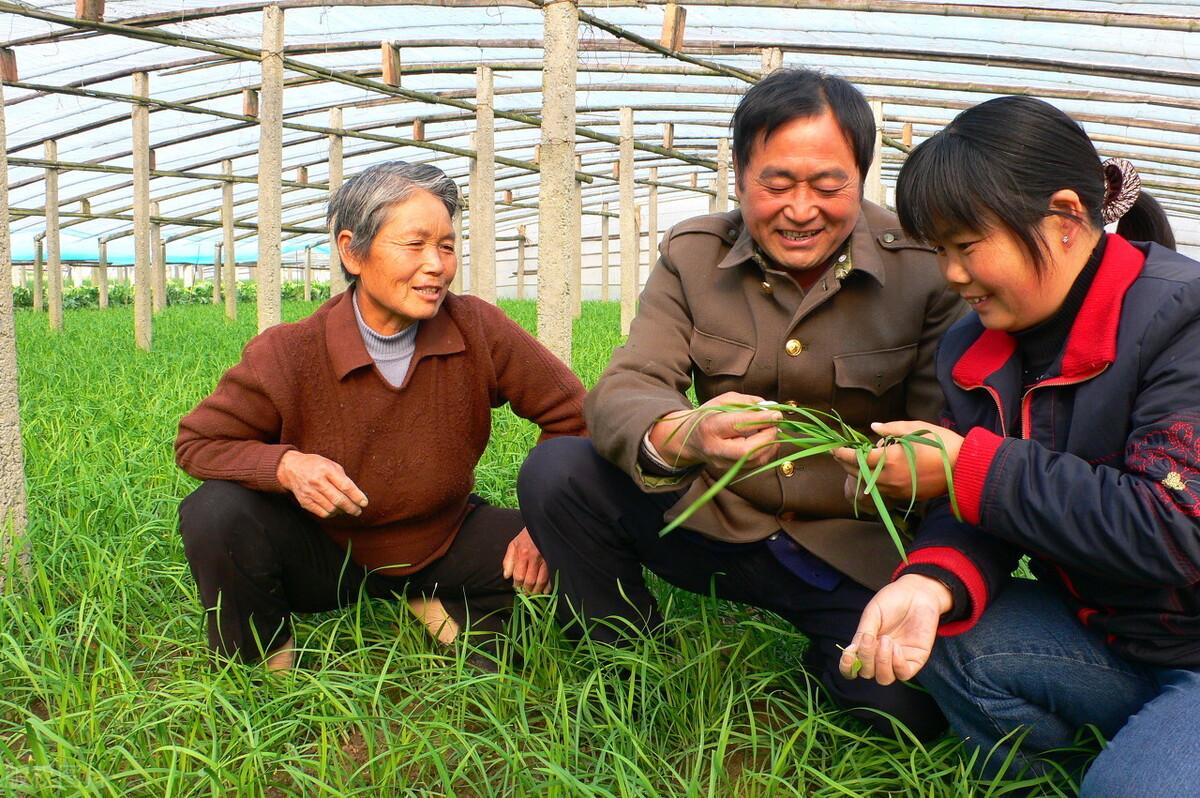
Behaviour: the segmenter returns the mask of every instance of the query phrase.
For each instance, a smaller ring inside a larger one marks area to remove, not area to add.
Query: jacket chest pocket
[[[745,391],[744,379],[755,354],[753,347],[742,343],[719,337],[694,329],[689,342],[689,355],[695,367],[694,374],[697,395],[702,402],[711,397],[727,391]]]
[[[905,418],[905,380],[912,371],[917,357],[917,344],[902,347],[839,355],[833,358],[834,376],[833,407],[847,422],[860,427],[874,421],[890,421]]]

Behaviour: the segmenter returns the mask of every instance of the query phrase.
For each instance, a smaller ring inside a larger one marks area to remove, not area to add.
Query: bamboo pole
[[[143,104],[134,107],[132,116],[133,188],[134,275],[134,334],[136,347],[149,352],[152,346],[152,299],[151,294],[153,278],[150,257],[150,216],[149,193],[150,164],[149,159],[149,108]],[[142,97],[149,97],[148,74],[140,71],[133,76],[133,94]]]
[[[261,70],[260,116],[258,254],[256,271],[258,332],[281,323],[281,233],[282,219],[280,185],[282,177],[283,48],[284,30],[284,13],[277,5],[265,7],[263,15]]]
[[[883,116],[883,103],[879,100],[869,101],[874,119],[875,131],[872,159],[864,183],[864,198],[878,205],[883,205],[885,200],[882,176]]]
[[[342,186],[343,176],[344,143],[340,133],[330,133],[328,139],[328,174],[329,198]],[[331,297],[344,291],[349,285],[341,267],[340,252],[336,242],[337,230],[329,230],[329,280]],[[335,130],[341,130],[343,126],[343,111],[339,106],[329,110],[329,127]]]
[[[544,5],[544,34],[543,107],[539,166],[543,169],[539,195],[538,262],[538,339],[565,363],[571,363],[572,341],[572,317],[571,270],[575,243],[571,241],[575,161],[575,95],[579,12],[575,0],[558,0]]]
[[[220,307],[223,303],[223,293],[222,289],[223,281],[223,271],[222,267],[223,257],[223,241],[218,241],[214,243],[213,255],[212,290],[212,303]]]
[[[634,161],[633,157],[634,117],[632,109],[624,107],[621,111],[620,182],[620,225],[621,335],[628,335],[632,321],[636,313],[636,299],[639,277],[639,245],[636,224],[636,210],[634,204]]]
[[[304,284],[304,301],[308,302],[312,302],[312,246],[305,247]]]
[[[44,234],[40,234],[34,238],[33,285],[33,310],[39,313],[43,311],[45,306],[44,299],[43,268]],[[6,208],[6,216],[10,210]]]
[[[4,591],[6,578],[15,551],[19,564],[28,565],[28,549],[22,544],[27,524],[23,453],[20,427],[17,354],[15,335],[12,275],[12,259],[8,212],[9,203],[6,124],[3,97],[3,83],[0,81],[0,591]]]
[[[51,330],[59,331],[63,330],[63,287],[61,253],[61,240],[59,226],[59,212],[58,170],[49,167],[45,172],[45,194],[46,254],[49,326]],[[52,162],[57,161],[57,142],[48,140],[45,144],[46,160]]]
[[[98,242],[98,264],[96,270],[98,293],[98,301],[100,309],[107,309],[109,305],[107,250],[107,242]]]
[[[164,253],[164,246],[161,239],[160,204],[153,201],[150,205],[150,229],[151,279],[152,313],[156,314],[162,311],[166,306],[166,267]]]
[[[473,163],[470,191],[471,207],[470,225],[471,247],[471,278],[472,294],[492,304],[496,303],[495,237],[496,233],[495,188],[493,81],[492,69],[481,65],[476,71],[476,125],[474,137],[476,156]]]

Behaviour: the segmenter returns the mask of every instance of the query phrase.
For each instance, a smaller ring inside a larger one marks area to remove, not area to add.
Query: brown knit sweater
[[[449,295],[437,315],[420,323],[412,363],[402,386],[393,389],[381,376],[364,346],[347,291],[325,303],[311,316],[299,322],[272,327],[248,342],[240,362],[224,373],[214,392],[181,420],[176,445],[177,465],[198,479],[229,480],[259,491],[284,492],[276,476],[280,459],[289,449],[324,456],[338,463],[368,497],[369,505],[358,518],[342,515],[319,522],[323,530],[361,565],[395,575],[417,571],[446,552],[469,509],[468,498],[474,482],[474,468],[489,441],[492,408],[508,402],[517,414],[539,425],[542,438],[586,434],[581,412],[584,389],[577,376],[496,307],[475,298]]]

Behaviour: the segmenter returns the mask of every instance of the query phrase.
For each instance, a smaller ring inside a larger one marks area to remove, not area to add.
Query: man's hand
[[[873,679],[882,685],[889,685],[898,679],[907,681],[915,677],[927,662],[935,640],[940,616],[951,609],[952,595],[948,587],[935,579],[917,574],[907,574],[880,590],[864,609],[858,628],[850,645],[846,647],[839,661],[839,669],[843,677]]]
[[[540,594],[548,591],[550,578],[548,567],[526,528],[522,530],[509,544],[502,562],[503,574],[506,579],[512,578],[515,589],[531,594]]]
[[[281,458],[277,471],[277,477],[281,485],[293,494],[303,509],[320,518],[330,518],[340,514],[359,516],[368,503],[367,497],[346,474],[339,464],[322,456],[290,450]]]
[[[651,429],[650,440],[664,461],[675,467],[688,467],[704,463],[727,468],[747,453],[755,451],[748,463],[752,466],[760,465],[773,458],[778,448],[774,442],[779,432],[773,423],[783,416],[775,410],[748,410],[736,412],[715,412],[705,409],[717,406],[736,404],[754,405],[765,401],[760,397],[728,391],[711,399],[696,409],[668,414]]]
[[[873,450],[867,456],[868,466],[873,468],[883,457],[885,464],[875,486],[884,497],[898,501],[909,502],[914,494],[908,457],[903,446],[895,444]],[[916,499],[921,501],[945,494],[948,488],[942,453],[937,447],[915,443],[911,445],[914,453],[916,476]],[[943,427],[920,421],[899,421],[885,424],[875,423],[870,426],[877,435],[897,437],[923,430],[928,432],[927,437],[941,439],[952,470],[956,461],[964,439],[958,433]],[[850,476],[846,486],[847,497],[852,498],[859,469],[856,453],[847,447],[833,450],[832,454]]]

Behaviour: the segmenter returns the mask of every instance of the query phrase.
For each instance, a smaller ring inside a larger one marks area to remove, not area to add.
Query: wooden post
[[[497,295],[495,252],[496,248],[494,130],[493,73],[489,67],[481,66],[476,69],[476,127],[474,141],[476,155],[471,175],[470,197],[471,201],[470,233],[471,243],[471,276],[472,294],[495,305]]]
[[[300,165],[296,169],[296,182],[308,184],[309,180],[308,170],[307,166]]]
[[[526,268],[525,263],[526,229],[526,225],[519,225],[517,229],[518,238],[517,245],[516,291],[516,296],[517,300],[524,299],[525,289],[525,274]]]
[[[902,135],[901,139],[905,147],[911,148],[913,145],[913,124],[910,122],[905,122],[902,127]]]
[[[35,245],[33,271],[33,308],[35,312],[41,312],[45,310],[43,273],[44,255],[44,233],[36,235],[34,241]]]
[[[105,4],[103,0],[75,0],[75,17],[79,19],[95,21],[102,21],[104,17]]]
[[[708,213],[712,214],[717,212],[717,182],[715,178],[708,183],[708,185],[711,192],[708,196]]]
[[[222,267],[221,269],[222,258],[223,242],[218,241],[214,243],[212,267],[212,304],[217,305],[222,305]]]
[[[329,135],[328,174],[329,194],[330,200],[343,183],[343,137],[337,133]],[[348,283],[341,269],[341,261],[336,239],[338,230],[331,230],[329,245],[329,280],[331,297],[344,291],[347,287]],[[341,108],[331,108],[329,114],[329,127],[339,131],[343,128],[343,113]]]
[[[425,140],[425,122],[421,119],[414,119],[412,122],[411,138],[415,141],[421,142]]]
[[[18,396],[18,379],[11,276],[12,268],[9,209],[7,146],[2,83],[0,81],[0,591],[3,587],[15,549],[22,566],[28,562],[28,550],[21,544],[26,528],[26,497]]]
[[[151,202],[150,207],[150,240],[152,275],[151,285],[152,307],[152,312],[156,314],[162,311],[166,306],[166,268],[161,233],[161,225],[153,219],[161,216],[160,207],[157,202]]]
[[[153,280],[150,256],[149,153],[149,107],[143,104],[136,104],[132,111],[133,199],[134,261],[134,331],[136,347],[149,351],[152,345],[152,302],[151,293]],[[144,99],[149,97],[148,75],[144,71],[133,75],[133,94]]]
[[[308,302],[312,302],[312,245],[305,247],[304,284],[304,301]]]
[[[98,244],[98,264],[96,270],[96,281],[98,289],[98,301],[100,309],[107,309],[109,305],[107,265],[107,243],[101,240]]]
[[[63,330],[63,284],[59,212],[58,169],[48,168],[45,172],[45,207],[48,303],[49,325],[51,330]],[[57,143],[51,139],[44,144],[45,159],[52,162],[57,161]]]
[[[400,48],[392,42],[381,41],[381,60],[382,82],[393,87],[399,87],[401,83],[401,55]]]
[[[627,106],[620,109],[619,155],[621,166],[621,175],[619,183],[620,205],[620,225],[621,335],[628,335],[636,310],[636,299],[639,277],[639,245],[637,229],[634,189],[634,123],[633,110]]]
[[[281,322],[281,237],[282,216],[281,207],[283,81],[284,11],[278,6],[264,7],[261,67],[260,132],[258,186],[259,199],[258,208],[257,308],[259,333]]]
[[[257,118],[259,111],[259,96],[256,90],[247,88],[242,90],[242,111],[243,115]]]
[[[463,292],[463,281],[465,245],[463,227],[464,205],[460,203],[459,209],[452,219],[455,235],[455,261],[457,266],[455,275],[452,279],[449,291],[460,296]]]
[[[610,262],[610,227],[609,204],[606,202],[601,204],[600,244],[601,278],[600,282],[601,290],[601,301],[609,302]]]
[[[571,363],[573,298],[571,294],[573,253],[577,243],[570,240],[574,226],[571,217],[574,212],[576,74],[578,55],[578,7],[575,0],[560,0],[544,4],[543,107],[540,151],[541,178],[539,192],[538,339],[565,363]]]
[[[664,123],[663,130],[662,147],[669,149],[673,148],[673,143],[674,123]]]
[[[661,45],[673,51],[681,49],[683,45],[685,33],[686,9],[675,2],[669,1],[665,7],[661,39]]]
[[[16,58],[14,49],[9,48],[0,48],[0,82],[9,83],[14,83],[19,81],[19,77]]]
[[[869,102],[874,118],[876,128],[872,159],[864,184],[864,198],[878,205],[883,205],[885,200],[882,178],[882,144],[883,122],[883,102],[879,100],[871,100]]]
[[[717,166],[715,184],[716,193],[714,200],[714,212],[722,213],[727,211],[729,206],[728,196],[730,164],[730,143],[728,138],[722,138],[718,140],[717,159]]]
[[[224,271],[225,314],[227,319],[235,320],[237,316],[237,283],[235,242],[233,222],[233,183],[227,180],[222,183],[222,205],[221,212]],[[222,170],[226,175],[233,176],[232,160],[224,160],[222,164]]]
[[[763,77],[781,68],[783,61],[783,51],[779,48],[763,48],[761,55],[762,65],[761,72]]]
[[[656,263],[658,247],[658,188],[656,184],[658,180],[658,174],[657,167],[652,167],[650,171],[650,178],[651,184],[648,190],[648,203],[647,248],[649,256],[648,260],[651,264]]]

